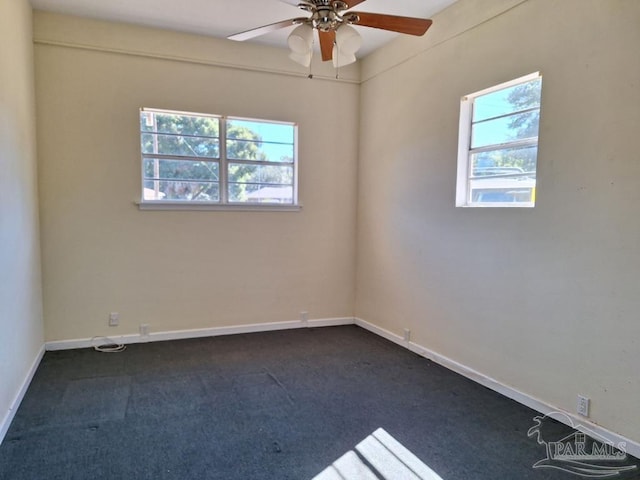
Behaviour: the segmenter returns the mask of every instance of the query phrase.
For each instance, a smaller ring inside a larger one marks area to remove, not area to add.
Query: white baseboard
[[[111,335],[107,337],[110,341],[120,344],[130,344],[183,339],[261,332],[302,328],[326,327],[330,326],[353,325],[355,321],[353,317],[339,317],[341,318],[312,319],[305,322],[301,320],[251,324],[232,326],[158,332],[151,332],[147,335],[134,334],[118,335]],[[45,347],[47,351],[51,351],[93,347],[104,342],[105,337],[99,335],[98,337],[46,342]]]
[[[309,328],[324,327],[328,327],[350,325],[354,325],[356,320],[352,317],[342,317],[340,318],[316,319],[309,320],[306,326]],[[302,322],[303,327],[305,322]]]
[[[559,412],[565,414],[573,424],[568,421],[562,423],[590,435],[596,434],[610,441],[616,445],[625,445],[625,452],[640,459],[640,443],[608,430],[577,415],[552,405],[544,401],[518,390],[490,377],[416,343],[406,340],[401,336],[359,318],[355,318],[355,324],[367,330],[408,349],[413,352],[449,369],[536,411],[544,415],[554,412]],[[553,418],[562,421],[562,416]]]
[[[12,421],[22,401],[40,363],[43,357],[45,351],[44,344],[38,352],[28,371],[26,376],[22,384],[10,406],[8,412],[5,414],[0,422],[0,445],[4,439]]]

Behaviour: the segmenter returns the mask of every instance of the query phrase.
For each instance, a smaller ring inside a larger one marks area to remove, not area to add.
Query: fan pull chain
[[[312,40],[311,47],[311,57],[309,65],[309,68],[308,79],[312,80],[313,78],[312,68],[313,64],[313,55],[315,43],[315,40]]]

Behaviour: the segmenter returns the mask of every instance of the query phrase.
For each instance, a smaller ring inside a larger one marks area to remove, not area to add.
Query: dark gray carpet
[[[532,469],[532,465],[546,456],[545,447],[526,435],[537,413],[355,326],[308,329],[131,345],[122,353],[100,353],[87,349],[46,353],[0,450],[0,480],[39,479],[311,479],[379,427],[387,431],[446,480],[471,479],[574,479],[578,476],[552,469]],[[547,438],[560,439],[572,431],[559,423],[545,424]]]

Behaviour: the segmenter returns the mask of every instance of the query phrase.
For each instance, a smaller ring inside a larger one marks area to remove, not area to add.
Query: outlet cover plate
[[[577,413],[582,416],[587,417],[589,416],[590,399],[587,397],[580,395],[578,395],[577,400]]]

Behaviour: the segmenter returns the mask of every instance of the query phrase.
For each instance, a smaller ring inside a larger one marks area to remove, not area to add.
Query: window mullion
[[[220,141],[219,145],[220,161],[219,178],[220,176],[220,185],[219,189],[220,201],[223,204],[228,204],[228,170],[227,147],[227,117],[221,117],[219,123],[219,135]]]
[[[141,135],[149,135],[169,137],[190,138],[211,140],[212,139],[216,140],[219,138],[214,136],[194,134],[176,133],[171,132],[151,131],[141,131]]]
[[[479,124],[497,120],[515,116],[527,113],[535,112],[540,110],[540,106],[536,106],[529,108],[515,111],[499,115],[492,117],[485,118],[480,120],[476,120],[472,121],[472,127]]]
[[[297,205],[298,201],[298,151],[297,147],[298,143],[298,131],[295,127],[293,132],[294,138],[293,137],[294,144],[294,148],[293,155],[294,153],[293,162],[293,195],[292,202]]]
[[[475,115],[475,98],[469,101],[468,109],[466,113],[467,117],[465,120],[465,125],[468,130],[466,136],[468,140],[466,153],[467,157],[466,166],[465,177],[464,181],[466,185],[466,188],[464,200],[466,205],[470,205],[472,198],[472,194],[471,183],[469,179],[471,177],[473,169],[472,160],[473,156],[471,147],[473,143],[473,119]]]
[[[147,153],[143,153],[141,158],[155,160],[155,159],[166,160],[188,161],[199,162],[217,163],[220,159],[216,157],[203,157],[191,156],[175,155],[159,154]]]
[[[534,146],[538,144],[538,137],[528,137],[530,138],[521,139],[508,142],[502,143],[491,144],[480,147],[470,148],[468,153],[472,154],[490,151],[500,150],[530,146]]]
[[[295,164],[292,162],[267,161],[261,160],[256,160],[236,159],[232,158],[228,159],[228,163],[249,165],[268,166],[275,166],[279,167],[290,166],[290,167]]]

